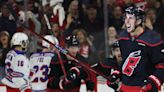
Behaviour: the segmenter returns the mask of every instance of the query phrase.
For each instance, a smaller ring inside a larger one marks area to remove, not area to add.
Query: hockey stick
[[[63,61],[59,52],[57,50],[56,52],[59,59],[59,62],[61,66],[62,70],[64,74],[64,77],[66,77],[67,73],[66,74],[66,70],[64,66]]]
[[[30,30],[27,31],[29,31],[33,34],[40,38],[41,39],[47,42],[52,45],[60,52],[70,57],[75,61],[72,62],[75,62],[79,64],[85,68],[93,72],[94,73],[104,77],[104,78],[108,79],[110,78],[106,76],[101,73],[98,72],[93,69],[82,62],[74,57],[75,56],[70,55],[68,51],[67,50],[62,48],[62,47],[59,46],[54,44],[43,37],[35,32]],[[28,29],[28,28],[24,26],[24,27]]]
[[[29,30],[29,27],[26,26],[27,26],[19,22],[19,21],[17,21],[17,24],[21,25],[23,27],[26,29],[31,33],[35,35],[39,38],[49,43],[49,44],[53,45],[60,52],[72,58],[74,61],[72,61],[77,63],[84,67],[85,68],[93,72],[94,73],[104,77],[104,78],[109,79],[110,78],[97,71],[96,71],[89,66],[88,66],[79,60],[75,58],[75,57],[68,53],[68,51],[57,45],[56,45],[46,39],[37,33],[31,30]],[[18,16],[14,16],[16,19],[18,19]],[[15,13],[15,12],[12,12]],[[62,63],[61,64],[62,64]],[[63,66],[63,65],[62,66]]]
[[[52,28],[48,18],[46,14],[44,13],[44,9],[41,3],[41,1],[39,2],[41,5],[42,10],[43,8],[43,12],[42,12],[47,26],[48,30],[51,31],[50,33],[52,34],[54,32],[52,32]],[[57,51],[55,51],[57,54],[59,61],[60,64],[63,72],[64,74],[65,77],[67,75],[66,70],[64,66],[63,61],[59,52]]]

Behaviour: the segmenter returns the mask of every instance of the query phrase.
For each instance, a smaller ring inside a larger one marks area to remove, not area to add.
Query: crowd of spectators
[[[34,31],[41,35],[51,34],[58,38],[60,46],[63,47],[65,46],[64,38],[72,34],[76,35],[80,42],[80,46],[81,48],[80,53],[87,58],[91,57],[96,63],[97,57],[101,59],[105,51],[104,21],[104,12],[107,12],[108,16],[108,23],[109,29],[105,30],[108,34],[108,43],[110,47],[113,42],[117,39],[117,35],[124,29],[124,9],[128,6],[132,4],[138,0],[105,0],[107,5],[107,11],[103,10],[104,5],[103,0],[66,0],[61,4],[64,8],[65,12],[65,19],[62,26],[58,22],[59,17],[53,14],[53,8],[47,4],[43,6],[41,0],[0,0],[0,30],[1,34],[0,45],[0,60],[2,60],[2,52],[7,50],[9,45],[3,45],[3,39],[5,39],[4,34],[8,37],[6,44],[10,39],[15,32],[23,31],[29,35],[30,39],[30,48],[29,53],[37,51],[39,48],[39,44],[41,39],[37,38],[35,35],[31,34],[28,30]],[[146,9],[145,7],[146,15],[145,26],[150,29],[156,31],[160,33],[164,40],[164,27],[161,25],[164,25],[164,0],[145,0],[146,4]],[[46,14],[49,20],[51,27],[51,29],[48,28],[46,18],[45,20],[44,14]],[[27,3],[24,2],[27,1]]]

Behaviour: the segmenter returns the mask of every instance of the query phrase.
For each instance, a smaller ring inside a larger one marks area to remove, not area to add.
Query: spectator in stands
[[[123,0],[125,4],[125,6],[128,6],[132,4],[132,0]]]
[[[108,39],[109,51],[109,57],[113,57],[111,48],[113,43],[117,40],[117,32],[115,28],[116,27],[110,26],[107,31],[108,35]]]
[[[154,7],[158,15],[158,12],[159,14],[161,7],[162,9],[163,4],[162,6],[162,0],[155,0]]]
[[[161,1],[160,5],[158,4],[157,4],[155,8],[157,13],[156,16],[155,29],[155,30],[161,34],[163,40],[164,42],[164,30],[163,32],[164,28],[164,27],[160,25],[164,25],[164,16],[163,18],[164,14],[164,0],[163,0],[163,4]],[[159,3],[158,1],[159,1],[161,0],[155,0],[155,1]],[[157,5],[159,7],[160,6],[160,8],[157,9]]]
[[[146,15],[145,26],[151,30],[153,30],[154,26],[154,24],[156,21],[156,12],[153,8],[149,8],[146,13]]]
[[[91,41],[86,32],[84,29],[75,29],[73,32],[73,33],[77,38],[79,42],[79,49],[80,47],[79,54],[80,54],[84,57],[89,59],[89,62],[87,63],[93,64],[97,62],[98,60],[95,48],[92,41]]]
[[[16,22],[11,14],[9,9],[7,5],[8,4],[3,3],[1,7],[1,11],[2,15],[0,17],[0,29],[5,30],[10,34],[11,37],[16,31]]]
[[[109,49],[108,53],[109,52],[108,54],[110,54],[105,57],[105,48],[104,50],[105,46],[104,45],[106,44],[99,44],[101,45],[101,49],[97,51],[100,53],[98,53],[100,57],[98,57],[102,60],[107,57],[112,58],[113,58],[112,49],[111,50],[112,46],[112,45],[117,39],[118,34],[114,26],[110,26],[107,31],[107,38],[108,36],[107,41],[107,45]],[[106,46],[106,48],[107,48],[107,47]]]
[[[1,31],[0,34],[0,80],[5,76],[4,73],[5,75],[4,71],[5,73],[4,67],[5,69],[5,63],[6,55],[8,52],[10,48],[10,36],[8,32],[6,31]]]
[[[78,0],[74,0],[70,3],[69,7],[66,19],[67,24],[66,25],[66,29],[64,33],[65,37],[70,36],[68,35],[72,35],[71,34],[74,29],[79,27],[82,26],[82,22],[83,18],[82,20],[83,15],[81,6]]]
[[[58,23],[53,23],[52,26],[52,31],[54,36],[58,39],[59,43],[60,46],[63,47],[65,46],[65,42],[64,38],[65,38],[63,34],[62,30],[60,30],[59,25]]]
[[[97,7],[93,5],[91,5],[87,7],[87,12],[85,20],[84,27],[89,35],[93,35],[93,37],[95,33],[100,32],[103,28],[103,22],[99,17],[98,19],[98,14]]]
[[[112,13],[112,17],[109,21],[109,26],[114,26],[119,34],[120,30],[121,32],[121,28],[123,24],[123,16],[122,18],[123,14],[122,10],[120,6],[116,6],[114,7],[113,8]]]

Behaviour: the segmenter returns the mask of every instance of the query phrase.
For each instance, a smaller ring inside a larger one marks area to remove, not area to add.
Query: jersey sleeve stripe
[[[155,67],[159,69],[164,69],[164,64],[157,64]]]
[[[159,45],[163,43],[163,41],[161,41],[157,43],[151,44],[145,41],[141,40],[137,40],[135,41],[143,43],[151,47],[154,47]]]

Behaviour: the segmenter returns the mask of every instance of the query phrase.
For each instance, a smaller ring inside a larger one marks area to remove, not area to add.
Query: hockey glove
[[[116,70],[113,72],[112,71],[111,78],[110,76],[108,86],[114,89],[115,90],[119,89],[118,88],[118,85],[120,76],[120,72]]]
[[[80,75],[80,69],[76,67],[72,67],[68,72],[67,77],[66,75],[67,80],[71,81],[77,79]]]
[[[151,90],[152,90],[152,85],[150,83],[142,87],[141,91],[139,92],[147,92]]]
[[[161,83],[159,79],[155,76],[154,75],[150,75],[147,81],[147,84],[144,86],[143,86],[141,90],[143,90],[140,92],[149,92],[149,91],[153,92],[157,92],[161,90]]]

